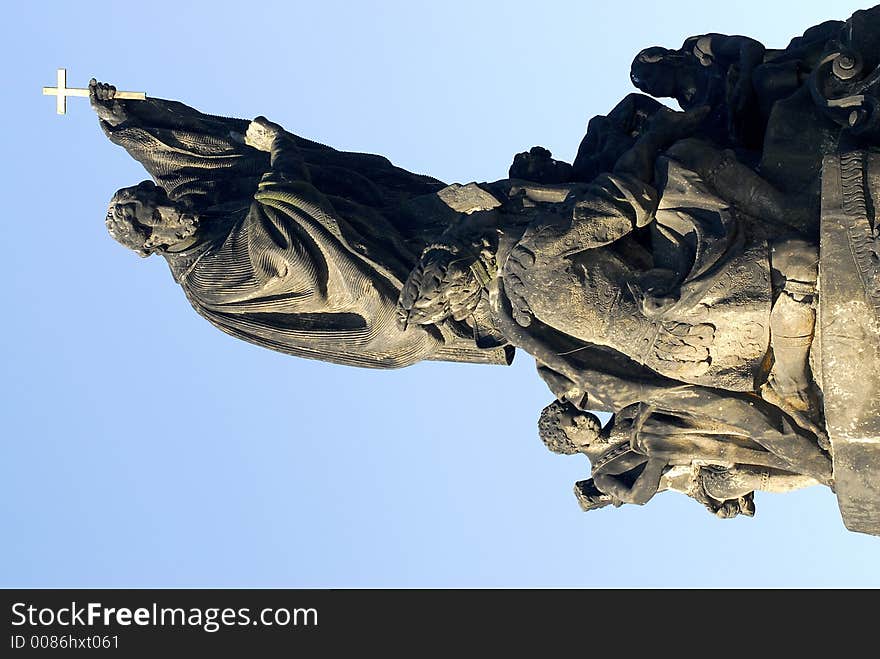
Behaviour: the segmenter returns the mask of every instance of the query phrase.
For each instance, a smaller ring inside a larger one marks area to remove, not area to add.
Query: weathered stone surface
[[[468,214],[478,211],[492,210],[502,204],[488,192],[479,187],[476,183],[470,183],[466,185],[453,184],[438,191],[437,196],[453,210],[457,212]]]
[[[819,335],[821,343],[821,377],[826,425],[833,449],[835,487],[844,523],[851,530],[880,535],[880,312],[880,273],[874,209],[880,200],[880,155],[861,151],[825,157],[822,178],[822,215],[820,257],[820,276]]]
[[[880,279],[875,210],[880,197],[880,64],[880,6],[841,21],[826,21],[774,49],[748,37],[713,33],[689,37],[679,48],[647,47],[631,62],[631,82],[648,95],[675,99],[684,111],[676,112],[644,94],[630,94],[606,115],[592,118],[573,164],[562,162],[541,146],[517,154],[505,180],[458,185],[407,172],[380,156],[345,152],[309,141],[260,116],[251,121],[208,115],[171,100],[120,100],[111,84],[93,83],[89,95],[106,135],[144,165],[153,180],[117,192],[105,220],[113,237],[140,254],[164,257],[195,310],[224,332],[279,352],[355,366],[393,369],[428,359],[508,364],[516,347],[531,354],[556,400],[542,412],[539,433],[551,451],[587,455],[592,471],[574,490],[584,510],[648,502],[657,492],[675,489],[722,518],[755,514],[755,491],[783,492],[816,485],[835,489],[847,528],[880,536]],[[603,429],[590,409],[614,414]]]

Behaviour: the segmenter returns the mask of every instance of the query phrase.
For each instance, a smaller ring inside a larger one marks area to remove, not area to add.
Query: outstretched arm
[[[247,121],[207,115],[178,102],[152,98],[140,101],[122,101],[115,98],[115,86],[93,80],[90,84],[90,102],[99,118],[101,127],[110,140],[123,148],[142,165],[157,183],[164,188],[172,200],[186,200],[202,206],[250,198],[260,177],[269,167],[268,155],[244,144],[243,135],[248,125]]]
[[[141,100],[121,100],[116,97],[116,87],[112,84],[100,82],[93,78],[89,83],[90,103],[102,123],[102,128],[114,128],[122,124],[168,130],[179,130],[228,136],[230,130],[243,135],[249,123],[247,120],[207,114],[178,101],[155,98],[148,98]]]
[[[664,460],[654,459],[648,459],[643,470],[636,478],[630,487],[618,474],[610,473],[602,473],[594,474],[594,482],[601,491],[626,503],[641,505],[648,502],[658,491],[661,476],[667,464]]]

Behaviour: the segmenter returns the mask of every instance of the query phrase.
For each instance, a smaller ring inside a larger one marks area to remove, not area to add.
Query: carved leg
[[[773,244],[772,263],[774,284],[779,292],[770,314],[771,345],[774,361],[763,395],[765,399],[784,408],[803,426],[817,434],[821,445],[827,449],[827,436],[820,424],[818,391],[813,380],[809,364],[809,355],[815,328],[815,312],[816,284],[818,273],[818,251],[815,246],[802,240],[790,239]]]
[[[655,162],[660,152],[693,132],[705,118],[711,109],[707,106],[702,106],[686,112],[676,112],[663,107],[648,120],[647,129],[637,140],[634,145],[616,161],[613,172],[628,174],[648,183],[653,182]]]
[[[727,150],[722,151],[707,143],[692,137],[675,143],[666,153],[686,167],[698,173],[715,191],[721,198],[736,208],[752,216],[801,233],[814,230],[817,222],[818,213],[803,202],[801,198],[784,194],[775,188],[745,164],[738,162],[733,151]]]
[[[753,491],[782,492],[792,491],[816,485],[819,483],[810,477],[783,471],[746,465],[739,465],[732,469],[702,468],[699,473],[705,491],[712,497],[719,500],[737,499]]]
[[[782,406],[744,397],[738,397],[702,387],[683,387],[676,390],[668,389],[647,402],[653,407],[653,411],[675,416],[688,415],[702,426],[711,427],[714,423],[720,432],[726,432],[747,437],[784,461],[785,465],[760,459],[753,451],[748,451],[725,449],[719,452],[719,447],[723,447],[723,443],[715,442],[715,448],[705,447],[699,451],[706,457],[717,455],[712,461],[721,463],[758,464],[808,476],[823,484],[832,486],[832,462],[817,444],[816,439],[795,426],[795,422],[784,414]],[[691,451],[684,451],[683,455],[696,455]],[[694,444],[697,437],[693,436],[688,439]]]
[[[797,301],[787,292],[783,291],[773,306],[770,317],[771,340],[774,362],[769,378],[770,386],[794,409],[801,412],[807,412],[815,407],[814,392],[812,388],[812,378],[809,365],[809,354],[815,322],[815,311],[810,304]]]

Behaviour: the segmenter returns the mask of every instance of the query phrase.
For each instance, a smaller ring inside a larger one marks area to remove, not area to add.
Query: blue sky
[[[84,99],[70,99],[68,115],[59,118],[39,87],[54,84],[56,67],[67,66],[70,86],[84,86],[91,76],[154,96],[180,100],[209,113],[249,118],[262,114],[303,136],[347,150],[381,153],[402,167],[453,182],[503,179],[514,154],[538,143],[571,161],[590,117],[607,111],[631,89],[627,71],[633,55],[647,45],[679,46],[686,36],[710,31],[751,36],[778,48],[809,26],[830,18],[847,18],[862,3],[806,0],[797,4],[767,3],[442,2],[80,3],[13,3],[0,30],[7,94],[0,110],[7,130],[3,174],[7,218],[0,226],[7,308],[0,328],[4,376],[0,384],[4,429],[0,452],[0,586],[569,587],[880,587],[880,539],[845,530],[832,492],[817,488],[788,495],[758,494],[755,519],[715,520],[693,501],[674,493],[661,494],[645,506],[580,512],[571,485],[587,475],[587,460],[550,454],[537,437],[536,416],[552,398],[523,352],[511,368],[429,363],[391,372],[353,369],[288,357],[235,341],[196,316],[159,258],[142,260],[115,244],[102,227],[107,202],[115,190],[146,178],[140,166],[104,138]]]

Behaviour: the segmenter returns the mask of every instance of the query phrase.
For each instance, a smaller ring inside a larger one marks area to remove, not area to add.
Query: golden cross
[[[89,89],[77,88],[70,88],[66,87],[66,69],[60,67],[57,71],[57,87],[43,87],[42,90],[43,95],[55,95],[57,113],[62,115],[66,113],[66,100],[68,96],[74,96],[89,97]],[[118,91],[114,94],[116,99],[138,100],[144,100],[147,95],[143,92],[130,92]]]

